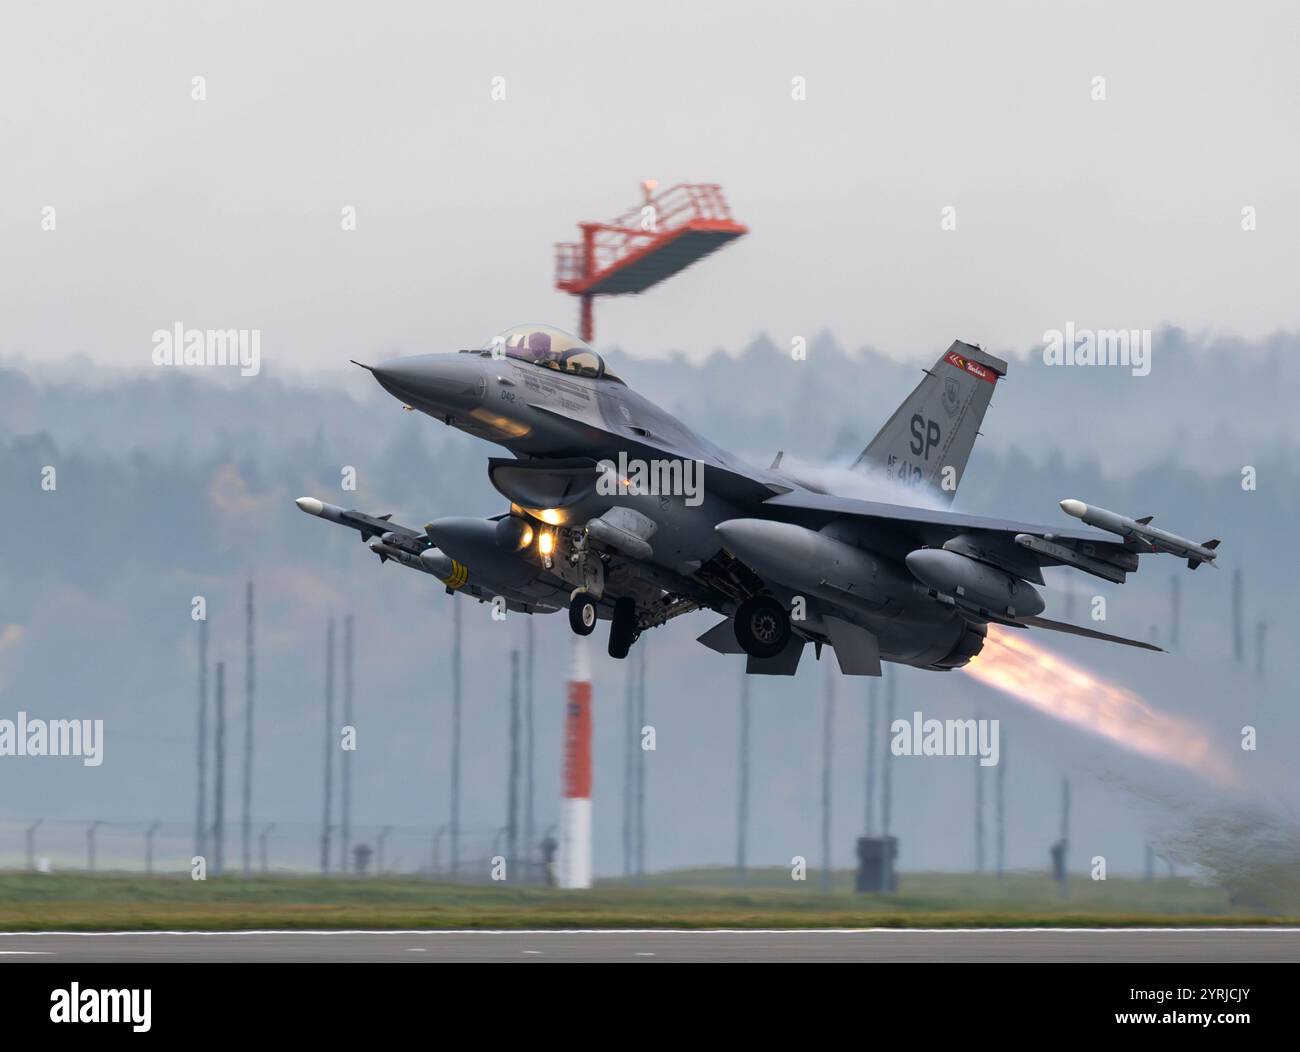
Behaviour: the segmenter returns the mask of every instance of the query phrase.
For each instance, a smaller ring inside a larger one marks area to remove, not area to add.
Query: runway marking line
[[[940,934],[1038,934],[1046,933],[1097,934],[1148,933],[1185,934],[1225,933],[1300,934],[1300,927],[1252,926],[1136,927],[1070,927],[1000,928],[799,928],[685,929],[663,928],[621,929],[610,928],[588,929],[558,928],[528,929],[299,929],[98,931],[28,931],[0,932],[0,938],[83,937],[153,937],[198,936],[215,938],[249,936],[356,936],[525,935],[794,935],[804,934],[851,935],[876,934],[915,935]]]

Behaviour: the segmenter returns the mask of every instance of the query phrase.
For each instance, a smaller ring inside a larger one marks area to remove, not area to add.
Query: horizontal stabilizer
[[[1035,616],[1019,618],[1020,623],[1027,626],[1046,629],[1140,648],[1158,652],[1165,652],[1163,648],[1147,642],[1135,640],[1079,626]]]

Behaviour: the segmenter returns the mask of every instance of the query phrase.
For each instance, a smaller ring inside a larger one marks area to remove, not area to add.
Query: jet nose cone
[[[422,408],[462,408],[481,399],[485,384],[479,360],[469,355],[449,354],[428,354],[393,359],[372,367],[370,371],[385,390],[404,401]]]
[[[427,379],[428,370],[425,366],[425,356],[419,356],[414,358],[396,358],[369,368],[372,374],[386,388],[397,386],[411,387]]]

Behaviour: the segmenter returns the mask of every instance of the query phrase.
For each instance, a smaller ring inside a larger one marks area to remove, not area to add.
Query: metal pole
[[[1069,833],[1070,807],[1070,783],[1068,778],[1063,779],[1062,800],[1061,842],[1068,845]]]
[[[1070,805],[1071,801],[1070,792],[1070,783],[1067,777],[1063,782],[1062,794],[1061,855],[1062,860],[1061,869],[1062,876],[1061,885],[1061,893],[1064,898],[1068,893],[1068,856]]]
[[[433,872],[435,876],[441,872],[441,841],[448,828],[448,824],[443,824],[436,829],[433,841]]]
[[[874,678],[869,681],[866,711],[866,776],[864,831],[867,837],[873,837],[875,828],[875,787],[877,771],[877,761],[876,757],[877,745],[878,699],[879,678]]]
[[[974,756],[975,766],[975,826],[976,872],[982,874],[985,870],[984,813],[984,783],[980,755],[977,750]],[[977,713],[977,725],[983,720],[982,716]]]
[[[268,836],[275,827],[276,824],[272,823],[265,826],[259,835],[260,859],[261,872],[265,874],[269,872],[268,857]]]
[[[885,707],[885,717],[883,729],[884,741],[882,775],[882,835],[887,838],[891,835],[892,825],[892,769],[891,728],[894,721],[896,705],[897,670],[890,670],[885,685],[886,702]]]
[[[226,743],[224,676],[224,662],[217,662],[215,667],[216,677],[215,709],[216,721],[214,807],[214,871],[220,875],[224,870],[225,795]]]
[[[324,798],[320,864],[323,875],[329,873],[330,855],[330,836],[332,824],[332,778],[333,754],[335,746],[334,725],[334,659],[335,625],[334,619],[330,618],[327,625],[326,652],[325,723],[324,754]]]
[[[737,824],[737,882],[742,885],[747,881],[747,838],[749,798],[750,701],[748,676],[742,669],[741,682],[739,724],[739,782]]]
[[[251,873],[251,842],[252,830],[251,811],[252,789],[252,771],[254,748],[254,684],[255,680],[254,625],[254,583],[249,579],[246,588],[246,664],[245,689],[246,694],[241,833],[242,864],[244,875]]]
[[[99,820],[95,820],[89,826],[87,832],[87,849],[88,871],[93,873],[95,870],[95,836],[97,828],[104,823]]]
[[[153,846],[154,840],[154,836],[161,823],[156,820],[147,829],[145,837],[145,871],[147,875],[153,874],[154,850]]]
[[[534,731],[534,623],[532,615],[528,615],[526,621],[525,682],[525,794],[524,817],[524,855],[526,862],[531,863],[535,850],[534,769],[535,738]]]
[[[997,828],[996,853],[997,876],[1001,879],[1005,876],[1005,788],[1004,784],[1007,742],[1003,735],[1000,745],[995,784],[996,800],[996,816]]]
[[[637,723],[637,862],[637,883],[644,886],[645,880],[645,814],[646,752],[640,740],[646,726],[646,691],[645,680],[646,658],[646,642],[642,641],[638,648],[637,677],[638,716]]]
[[[636,659],[625,661],[625,709],[623,809],[623,873],[625,880],[633,875],[635,853],[634,849],[636,756],[637,743],[636,716]]]
[[[198,781],[196,803],[195,838],[194,854],[205,858],[207,851],[207,833],[208,829],[206,788],[207,784],[207,624],[206,617],[199,621],[199,638],[198,642],[199,662],[197,744],[197,773]]]
[[[452,672],[452,745],[451,768],[451,872],[454,877],[459,869],[460,833],[460,770],[462,693],[461,672],[461,604],[453,598],[452,618],[453,622]]]
[[[511,649],[511,672],[509,726],[509,750],[507,800],[507,873],[516,877],[515,868],[518,856],[518,838],[520,759],[520,737],[519,650]]]
[[[32,871],[36,871],[35,848],[35,836],[36,832],[43,822],[43,819],[38,819],[26,829],[26,843],[27,851],[28,869]]]
[[[342,807],[340,872],[346,874],[349,870],[349,859],[351,847],[351,763],[353,750],[349,749],[342,752],[341,761],[342,791]],[[353,615],[348,615],[344,621],[344,647],[343,670],[344,675],[343,724],[348,727],[355,727],[353,713]]]
[[[821,887],[823,892],[828,893],[832,890],[831,829],[832,797],[832,750],[836,671],[829,660],[826,665],[826,674],[823,731],[822,770],[822,812],[821,835],[822,870]]]

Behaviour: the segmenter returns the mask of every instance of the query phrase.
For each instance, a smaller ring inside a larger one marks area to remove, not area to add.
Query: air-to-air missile
[[[363,541],[369,541],[369,548],[384,562],[392,560],[410,568],[433,575],[453,589],[464,585],[467,574],[464,567],[449,556],[433,547],[424,534],[390,522],[390,516],[373,516],[327,503],[311,497],[300,497],[295,502],[301,510],[316,517],[358,530]]]
[[[1200,544],[1164,530],[1150,526],[1153,516],[1134,519],[1100,508],[1088,505],[1076,499],[1068,499],[1060,501],[1060,506],[1065,513],[1095,527],[1122,537],[1142,551],[1169,553],[1188,560],[1188,568],[1195,570],[1202,562],[1215,565],[1219,540],[1212,539]]]
[[[482,601],[503,597],[512,609],[555,609],[565,600],[564,590],[540,580],[540,567],[527,554],[533,533],[521,531],[510,517],[503,519],[445,518],[426,525],[422,532],[389,521],[389,516],[376,516],[326,503],[311,497],[301,497],[295,502],[303,512],[357,530],[382,562],[392,561],[435,577],[451,591],[463,591]]]

